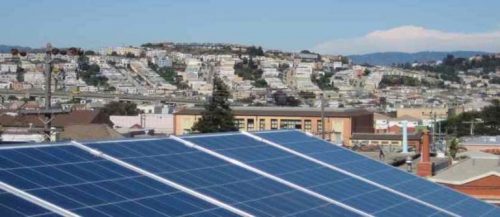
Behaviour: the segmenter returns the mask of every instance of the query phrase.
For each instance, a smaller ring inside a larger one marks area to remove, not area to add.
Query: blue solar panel
[[[353,207],[375,215],[386,216],[401,216],[405,215],[418,216],[425,216],[441,214],[438,210],[432,208],[415,202],[386,190],[381,189],[375,186],[312,162],[264,143],[242,134],[234,134],[236,135],[214,136],[202,137],[204,136],[186,137],[185,139],[209,149],[238,160],[287,180]],[[355,167],[367,174],[375,174],[393,168],[385,166],[378,166],[371,168],[371,165],[363,163],[365,159],[364,158],[356,162],[362,163]],[[364,166],[370,167],[372,171],[366,170],[362,170]],[[334,149],[332,153],[339,151]],[[291,139],[298,139],[292,136]],[[323,150],[317,153],[324,152]]]
[[[278,143],[283,146],[302,153],[324,162],[338,167],[371,180],[378,183],[437,206],[464,216],[478,216],[492,212],[499,212],[497,208],[491,205],[465,195],[441,185],[439,185],[403,171],[389,166],[356,153],[314,137],[309,136],[299,131],[277,131],[275,132],[266,132],[254,133],[260,137]],[[369,171],[381,171],[372,174]],[[390,168],[385,170],[383,168]]]
[[[4,217],[15,216],[31,216],[35,215],[39,216],[46,215],[50,215],[59,216],[54,213],[48,210],[30,202],[25,200],[10,193],[0,190],[0,216]]]
[[[233,206],[257,216],[283,216],[292,215],[337,216],[356,216],[356,214],[344,209],[286,186],[282,184],[239,167],[182,144],[172,139],[162,139],[160,140],[144,140],[125,142],[92,143],[86,145],[96,149],[173,181],[215,198]]]
[[[4,149],[0,150],[0,180],[15,187],[61,207],[83,216],[160,216],[199,215],[231,216],[233,214],[214,205],[175,189],[106,160],[94,156],[76,147],[67,145],[57,145],[32,148],[24,148]],[[9,204],[7,207],[24,207],[26,204]],[[9,210],[6,208],[0,207],[1,213]]]

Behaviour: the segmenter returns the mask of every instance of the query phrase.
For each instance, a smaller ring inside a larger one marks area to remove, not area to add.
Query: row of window
[[[312,121],[310,120],[304,120],[304,126],[302,126],[302,121],[300,120],[281,119],[278,126],[278,119],[271,119],[271,124],[270,128],[271,130],[282,129],[302,129],[308,132],[312,132]],[[247,119],[246,124],[246,128],[248,131],[255,130],[266,130],[266,123],[265,119],[259,119],[258,129],[254,128],[256,127],[254,121],[254,119]],[[235,125],[240,129],[245,129],[245,119],[235,119]],[[322,131],[322,124],[321,120],[317,120],[317,130],[318,132]]]

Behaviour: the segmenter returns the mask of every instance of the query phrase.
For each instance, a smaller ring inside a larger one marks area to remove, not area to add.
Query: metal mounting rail
[[[241,216],[249,217],[253,217],[253,215],[246,212],[216,199],[198,192],[194,190],[162,177],[121,160],[112,156],[106,154],[96,149],[91,148],[80,143],[75,141],[71,141],[73,145],[90,153],[96,156],[110,161],[145,176],[162,183],[181,191],[203,200]]]
[[[54,204],[26,192],[8,184],[1,181],[0,182],[0,189],[1,189],[12,194],[32,203],[37,205],[46,209],[62,216],[69,217],[78,217],[80,216],[70,211],[60,207]]]
[[[254,139],[260,141],[277,148],[310,161],[311,161],[320,165],[336,171],[344,174],[364,182],[398,195],[405,198],[423,205],[455,217],[460,217],[460,215],[449,211],[442,208],[426,202],[414,197],[395,190],[384,185],[377,183],[358,175],[354,174],[350,172],[327,163],[311,157],[291,149],[253,134],[246,132],[242,131],[241,133]]]
[[[235,165],[243,168],[285,185],[294,189],[310,195],[317,198],[332,204],[336,205],[345,209],[353,212],[362,216],[373,217],[373,215],[360,210],[333,199],[320,194],[314,191],[305,188],[273,175],[242,162],[237,160],[218,153],[216,152],[200,146],[194,143],[175,136],[171,136],[169,137],[187,146],[198,150],[218,158]]]

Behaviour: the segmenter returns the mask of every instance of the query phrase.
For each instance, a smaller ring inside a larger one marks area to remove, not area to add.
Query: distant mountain
[[[5,45],[1,45],[0,43],[0,53],[7,53],[11,51],[11,49],[15,48],[22,51],[28,51],[33,50],[32,48],[28,47],[17,46]]]
[[[374,53],[359,55],[352,55],[348,56],[354,63],[359,64],[363,64],[365,63],[373,65],[388,65],[405,63],[422,62],[434,61],[441,60],[449,54],[459,57],[467,58],[475,55],[482,54],[487,54],[486,52],[476,51],[464,51],[442,52],[436,52],[428,51],[426,52],[409,53],[399,52],[390,52]]]

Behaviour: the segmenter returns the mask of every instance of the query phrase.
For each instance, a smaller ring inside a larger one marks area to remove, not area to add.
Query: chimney
[[[417,175],[424,177],[427,177],[432,176],[433,173],[432,168],[432,164],[430,160],[430,135],[429,133],[426,129],[423,133],[421,148],[421,157],[417,167]]]

